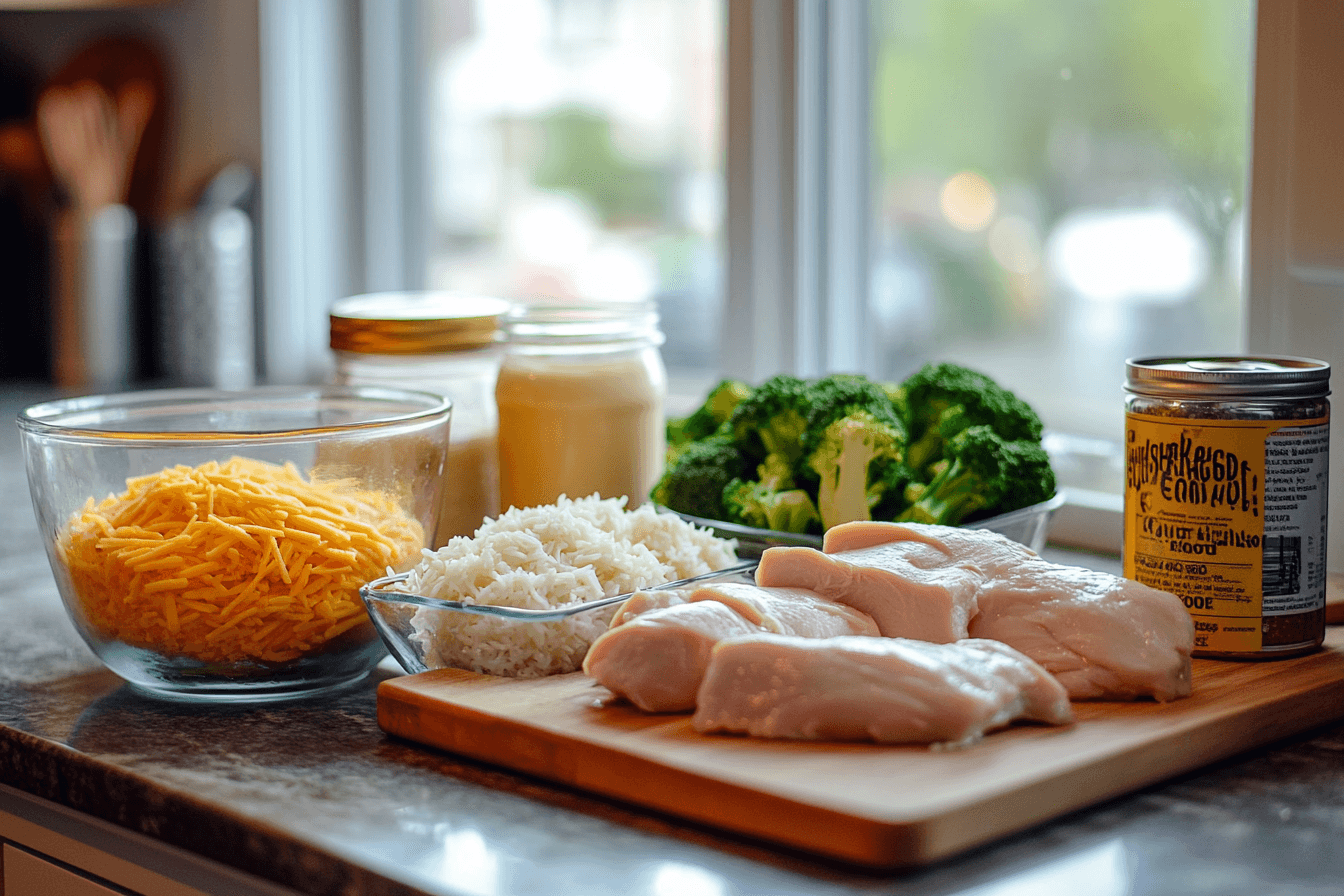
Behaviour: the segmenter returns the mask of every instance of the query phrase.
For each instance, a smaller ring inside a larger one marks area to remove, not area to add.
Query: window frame
[[[866,342],[856,337],[865,332],[871,256],[868,213],[872,163],[869,138],[871,67],[868,3],[780,0],[727,2],[726,178],[727,182],[725,320],[720,363],[721,373],[756,382],[781,371],[813,377],[835,369],[872,373],[875,366]]]
[[[328,379],[331,369],[328,333],[328,308],[340,297],[363,292],[422,288],[425,277],[429,217],[420,182],[424,104],[421,32],[416,0],[258,0],[262,123],[261,245],[264,299],[259,323],[261,381],[276,383],[313,383]]]
[[[1344,172],[1339,164],[1339,147],[1344,145],[1344,106],[1337,100],[1344,87],[1344,56],[1337,49],[1344,32],[1344,6],[1300,0],[1259,0],[1257,8],[1252,142],[1246,257],[1246,296],[1243,340],[1248,352],[1316,357],[1338,368],[1344,336],[1344,233],[1338,222],[1339,209],[1344,206]],[[1327,563],[1332,594],[1344,585],[1344,525],[1328,526]],[[1339,522],[1344,511],[1344,488],[1330,489],[1327,516]],[[1331,440],[1338,445],[1344,433],[1342,420],[1332,415]]]
[[[273,383],[305,383],[325,380],[328,367],[328,311],[330,303],[363,281],[362,254],[352,251],[358,244],[354,234],[360,213],[354,149],[366,140],[345,97],[357,96],[349,48],[355,30],[345,5],[317,0],[259,0],[262,139],[261,211],[262,304],[259,318],[260,380]]]

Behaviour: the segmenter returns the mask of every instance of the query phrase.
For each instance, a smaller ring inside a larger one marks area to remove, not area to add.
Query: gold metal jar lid
[[[1163,357],[1131,359],[1126,362],[1126,392],[1156,397],[1192,399],[1243,398],[1315,398],[1330,395],[1330,364],[1315,359],[1286,356],[1209,356],[1205,357],[1171,358]]]
[[[424,291],[371,293],[344,298],[335,302],[330,311],[330,345],[333,350],[371,354],[431,354],[484,348],[498,341],[500,320],[512,307],[508,301],[497,298],[450,292]]]

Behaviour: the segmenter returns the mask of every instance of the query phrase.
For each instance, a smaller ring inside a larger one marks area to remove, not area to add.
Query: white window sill
[[[1050,544],[1084,549],[1111,554],[1120,554],[1123,529],[1123,499],[1121,495],[1074,487],[1065,487],[1065,504],[1057,510],[1051,520],[1048,538]]]

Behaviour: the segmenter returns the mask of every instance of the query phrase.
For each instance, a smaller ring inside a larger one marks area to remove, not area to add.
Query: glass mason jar
[[[337,383],[354,385],[389,386],[439,393],[453,404],[451,432],[445,464],[442,508],[432,547],[441,546],[454,536],[471,536],[487,517],[494,517],[499,511],[499,482],[496,439],[498,423],[494,394],[502,353],[499,322],[511,305],[502,299],[443,292],[394,292],[352,296],[334,303],[330,315],[330,343],[335,355]]]
[[[651,302],[580,305],[537,305],[516,308],[504,318],[506,350],[495,393],[499,412],[500,510],[554,503],[561,494],[576,499],[598,494],[603,498],[627,497],[627,508],[642,504],[662,473],[665,451],[665,411],[667,377],[660,350],[663,339],[655,304]]]

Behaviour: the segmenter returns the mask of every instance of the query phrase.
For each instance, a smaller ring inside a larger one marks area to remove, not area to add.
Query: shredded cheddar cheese
[[[416,557],[425,543],[421,525],[389,497],[342,482],[307,481],[291,463],[282,467],[238,456],[222,464],[210,462],[194,468],[181,465],[127,481],[127,490],[97,503],[91,498],[58,536],[58,549],[88,621],[101,636],[168,655],[189,657],[206,662],[287,662],[312,652],[368,620],[357,590],[364,583]]]

